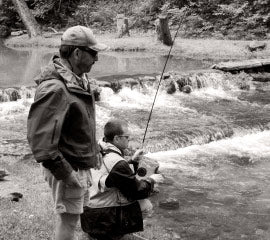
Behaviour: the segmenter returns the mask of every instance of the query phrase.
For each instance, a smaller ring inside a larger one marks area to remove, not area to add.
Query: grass
[[[23,198],[18,202],[12,201],[8,194],[3,198],[0,198],[0,208],[1,212],[0,225],[0,239],[25,240],[48,239],[52,236],[52,232],[54,223],[51,198],[49,190],[42,179],[41,172],[38,165],[24,163],[19,157],[2,156],[0,159],[0,168],[4,168],[10,172],[10,177],[6,177],[7,180],[0,183],[3,191],[8,192],[18,191],[23,194]],[[10,182],[14,184],[6,190],[5,186]]]
[[[1,189],[0,206],[0,240],[38,240],[45,240],[52,239],[55,222],[55,217],[53,212],[53,208],[50,190],[43,178],[39,165],[31,158],[23,162],[20,157],[6,156],[0,156],[0,168],[4,168],[10,173],[10,177],[6,177],[5,181],[0,182]],[[145,223],[145,232],[136,234],[146,239],[174,239],[171,233],[153,224],[151,219],[147,219]],[[12,201],[8,193],[10,193],[14,191],[18,191],[23,194],[23,198],[17,202]],[[78,230],[79,240],[86,240],[88,239],[85,234],[81,232],[78,225]],[[124,237],[125,240],[136,240],[137,238],[131,235]],[[7,194],[3,197],[5,191]],[[10,186],[9,183],[13,183]]]
[[[252,41],[230,40],[202,39],[185,39],[178,36],[173,47],[171,54],[183,57],[197,59],[239,59],[262,58],[270,57],[270,40],[264,40],[268,45],[264,51],[251,52],[247,49],[247,45]],[[111,51],[140,51],[153,52],[161,54],[168,54],[170,48],[157,41],[155,32],[143,33],[132,31],[130,37],[117,38],[115,33],[97,33],[96,36],[97,40],[106,44],[110,47]],[[58,48],[60,44],[60,36],[57,35],[50,38],[41,37],[29,39],[27,35],[20,35],[22,36],[13,37],[6,40],[5,43],[8,47],[15,48],[28,48],[37,47]],[[172,37],[174,37],[174,33],[172,33]]]

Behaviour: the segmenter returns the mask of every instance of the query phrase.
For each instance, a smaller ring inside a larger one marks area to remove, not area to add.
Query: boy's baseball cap
[[[108,50],[109,47],[107,45],[100,43],[97,42],[91,29],[83,26],[78,25],[69,28],[64,32],[61,38],[61,45],[78,46],[82,46],[87,47],[96,51],[101,51]]]

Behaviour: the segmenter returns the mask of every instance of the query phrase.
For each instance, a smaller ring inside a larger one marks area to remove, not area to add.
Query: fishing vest
[[[105,185],[105,181],[112,169],[118,162],[123,160],[126,161],[122,156],[115,151],[109,151],[103,157],[103,163],[100,170],[91,169],[92,179],[92,185],[90,188],[90,200],[88,206],[91,208],[97,208],[114,207],[127,205],[131,203],[118,189],[114,187],[108,189]]]

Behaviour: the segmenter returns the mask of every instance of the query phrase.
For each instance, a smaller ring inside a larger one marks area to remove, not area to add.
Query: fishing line
[[[166,59],[163,69],[162,73],[159,80],[158,85],[154,98],[149,115],[147,122],[146,128],[144,134],[142,142],[142,147],[144,144],[144,143],[146,135],[151,118],[154,106],[157,96],[159,89],[163,76],[164,72],[165,72],[166,66],[170,56],[171,52],[173,46],[178,33],[178,31],[179,31],[183,21],[185,18],[187,11],[188,8],[184,10],[184,14],[183,17],[182,17],[176,32],[174,36],[172,44],[169,50],[169,52]]]

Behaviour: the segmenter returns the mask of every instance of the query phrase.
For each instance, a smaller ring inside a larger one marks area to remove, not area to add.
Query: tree
[[[24,0],[12,0],[12,4],[13,3],[25,26],[27,30],[29,37],[35,37],[41,35],[41,30],[37,22],[27,5]]]

